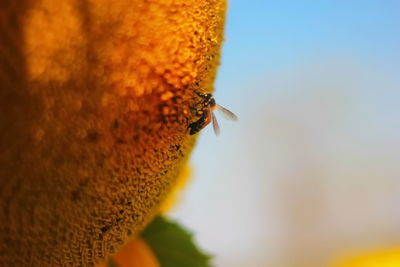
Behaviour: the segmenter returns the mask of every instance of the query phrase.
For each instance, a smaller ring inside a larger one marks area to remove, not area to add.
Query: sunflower
[[[0,5],[0,108],[2,117],[0,123],[0,263],[6,266],[92,266],[103,263],[122,249],[145,251],[147,244],[137,237],[160,212],[161,207],[186,165],[196,137],[187,134],[187,126],[194,119],[190,107],[199,100],[196,92],[211,92],[220,56],[226,5],[224,0],[173,0],[155,1],[139,0],[101,1],[73,0],[58,1],[48,0],[23,0],[19,1],[6,1]],[[155,261],[150,254],[138,252],[149,262]]]

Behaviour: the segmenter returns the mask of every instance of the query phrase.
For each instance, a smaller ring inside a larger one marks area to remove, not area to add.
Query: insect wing
[[[225,117],[230,120],[237,121],[238,121],[238,117],[232,112],[225,108],[219,105],[217,105],[218,109],[224,117]]]
[[[216,118],[213,112],[211,111],[212,120],[213,128],[215,135],[218,136],[220,132],[220,129]]]

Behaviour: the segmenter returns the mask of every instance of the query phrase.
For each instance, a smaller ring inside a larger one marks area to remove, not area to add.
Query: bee
[[[203,99],[196,106],[196,108],[190,108],[194,110],[199,118],[188,126],[190,136],[197,133],[205,127],[212,121],[214,133],[218,136],[220,132],[220,128],[219,127],[218,122],[213,111],[217,109],[228,119],[235,121],[239,118],[233,113],[227,109],[217,104],[212,94],[204,94],[197,92],[195,93]]]

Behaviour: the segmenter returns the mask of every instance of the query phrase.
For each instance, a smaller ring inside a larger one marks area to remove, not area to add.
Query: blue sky
[[[400,53],[400,2],[383,0],[369,1],[270,1],[260,0],[254,1],[232,0],[229,4],[226,29],[226,40],[223,50],[222,64],[218,78],[218,85],[223,86],[237,83],[236,79],[246,79],[272,70],[286,67],[293,64],[298,64],[310,60],[317,60],[321,57],[347,54],[356,57],[365,58],[377,64],[399,70]]]

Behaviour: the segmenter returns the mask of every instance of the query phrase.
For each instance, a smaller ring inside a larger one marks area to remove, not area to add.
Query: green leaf
[[[184,229],[178,224],[160,216],[157,216],[147,227],[141,234],[141,236],[147,243],[149,245],[156,256],[159,262],[162,267],[209,267],[211,266],[210,262],[211,256],[200,251],[193,242],[193,235]]]
[[[119,267],[117,263],[112,259],[110,258],[108,261],[107,265],[109,266],[107,267]]]

